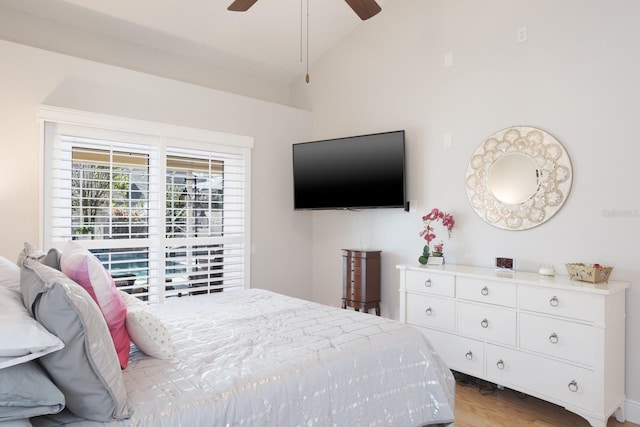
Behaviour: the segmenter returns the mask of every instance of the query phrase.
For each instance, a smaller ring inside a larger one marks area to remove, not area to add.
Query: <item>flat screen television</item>
[[[404,130],[293,144],[293,166],[294,210],[333,209],[405,208],[405,145]]]

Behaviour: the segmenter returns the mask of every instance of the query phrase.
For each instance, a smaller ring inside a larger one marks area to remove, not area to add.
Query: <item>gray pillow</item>
[[[107,325],[97,305],[88,292],[61,272],[32,259],[25,259],[21,271],[21,288],[25,306],[41,324],[65,343],[65,348],[42,357],[38,360],[58,387],[64,394],[67,408],[76,415],[90,420],[106,422],[130,417],[126,401],[126,392],[119,363]]]
[[[13,366],[0,370],[0,421],[17,420],[41,415],[58,413],[64,408],[65,400],[61,391],[57,388],[38,364],[34,360],[29,362]]]
[[[57,270],[61,270],[60,265],[61,253],[55,248],[51,248],[44,257],[39,259],[38,261],[43,264],[53,268]]]

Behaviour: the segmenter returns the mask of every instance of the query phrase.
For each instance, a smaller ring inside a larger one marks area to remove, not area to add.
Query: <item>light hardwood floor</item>
[[[583,418],[560,407],[533,397],[524,395],[509,389],[491,391],[486,390],[481,393],[478,385],[461,385],[459,382],[456,389],[455,414],[456,418],[455,427],[516,427],[520,426],[543,427],[589,427],[589,423]],[[606,427],[640,427],[636,424],[628,422],[619,423],[611,416]]]

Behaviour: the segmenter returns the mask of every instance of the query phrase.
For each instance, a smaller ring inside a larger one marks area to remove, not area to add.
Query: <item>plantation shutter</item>
[[[111,273],[118,288],[150,302],[163,302],[166,298],[189,296],[248,287],[248,206],[247,167],[249,156],[247,148],[213,144],[191,143],[187,140],[50,122],[45,122],[44,131],[45,167],[44,178],[44,245],[62,250],[68,240],[76,240],[97,256]]]
[[[168,282],[167,295],[181,294],[186,288],[192,294],[218,292],[225,288],[242,287],[244,282],[245,188],[245,167],[242,155],[237,154],[181,149],[171,147],[166,150],[166,200],[165,223],[165,276]]]

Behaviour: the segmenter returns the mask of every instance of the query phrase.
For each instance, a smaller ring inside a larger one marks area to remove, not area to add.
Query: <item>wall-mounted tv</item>
[[[293,166],[294,210],[331,209],[405,208],[405,147],[404,130],[397,131],[293,144]]]

